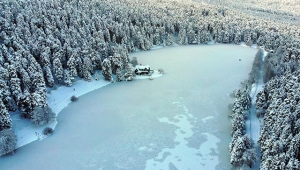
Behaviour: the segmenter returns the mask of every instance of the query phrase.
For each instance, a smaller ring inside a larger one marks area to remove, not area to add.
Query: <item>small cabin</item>
[[[136,75],[149,74],[150,72],[150,66],[148,65],[136,65],[135,70],[134,71]]]

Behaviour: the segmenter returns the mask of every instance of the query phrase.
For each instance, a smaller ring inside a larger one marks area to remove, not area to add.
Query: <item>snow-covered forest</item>
[[[235,10],[252,15],[264,18],[269,19],[275,20],[281,22],[286,22],[286,21],[299,25],[299,19],[300,2],[296,0],[267,0],[263,1],[245,0],[240,1],[232,0],[195,0],[193,1],[200,2],[215,5],[225,6],[231,10]]]
[[[260,2],[248,3],[244,12],[237,2],[226,1],[226,6],[217,6],[182,0],[67,0],[2,0],[0,4],[0,106],[0,154],[5,154],[14,150],[15,138],[9,113],[18,112],[22,118],[30,119],[34,124],[39,125],[47,123],[53,120],[55,116],[47,104],[47,91],[62,85],[71,86],[74,80],[81,78],[87,81],[92,81],[96,70],[102,70],[103,79],[113,81],[112,74],[117,74],[117,81],[125,80],[123,75],[131,73],[129,65],[129,53],[138,50],[150,50],[154,45],[164,46],[193,44],[220,43],[230,43],[239,44],[244,41],[247,46],[255,44],[262,46],[270,54],[263,60],[262,74],[265,84],[263,91],[259,92],[257,99],[257,115],[263,118],[262,134],[259,141],[262,155],[261,169],[299,169],[299,132],[300,124],[298,120],[299,82],[300,42],[299,44],[300,28],[292,21],[298,20],[296,11],[300,5],[289,1],[289,5],[278,5],[278,3],[265,4]],[[230,146],[232,165],[239,166],[246,164],[250,166],[255,157],[240,158],[244,155],[252,155],[251,144],[249,137],[245,135],[243,122],[245,117],[239,114],[247,110],[249,99],[247,89],[241,89],[235,95],[236,99],[233,122],[241,123],[233,126],[233,141]],[[278,16],[288,16],[283,20],[278,20]],[[249,11],[261,11],[252,15]],[[265,17],[270,13],[276,17]],[[251,154],[242,154],[247,151]]]

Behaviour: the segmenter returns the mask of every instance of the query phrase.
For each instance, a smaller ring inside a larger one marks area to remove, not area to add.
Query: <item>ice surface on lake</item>
[[[204,121],[202,122],[207,122],[209,120],[214,118],[214,116],[208,116],[200,120]]]
[[[156,169],[155,167],[166,169],[230,169],[228,147],[230,140],[230,124],[227,107],[231,100],[228,94],[238,87],[240,82],[248,77],[255,54],[257,50],[234,45],[196,45],[194,46],[183,46],[163,48],[144,52],[136,52],[129,55],[137,57],[139,63],[149,65],[154,69],[163,68],[165,72],[164,76],[149,80],[137,80],[130,82],[121,82],[114,83],[79,97],[78,101],[71,103],[59,113],[57,126],[52,136],[40,141],[36,141],[18,149],[14,155],[0,157],[0,169],[70,169],[74,170],[91,169],[107,169],[111,170],[126,169],[130,170],[137,169]]]
[[[190,121],[196,120],[193,115],[189,113],[187,108],[178,102],[173,102],[173,104],[176,104],[183,109],[183,113],[175,116],[173,121],[168,118],[164,117],[159,119],[159,121],[173,125],[177,127],[175,131],[176,136],[174,140],[177,145],[173,148],[165,148],[159,153],[157,157],[153,158],[154,159],[147,160],[146,169],[152,170],[155,169],[169,169],[169,166],[172,165],[178,169],[203,169],[201,168],[210,169],[214,169],[218,163],[218,156],[210,155],[211,151],[210,149],[218,149],[217,144],[220,140],[216,137],[208,133],[201,133],[207,137],[207,141],[202,144],[199,148],[191,148],[187,145],[189,140],[185,140],[193,136],[193,126]],[[169,154],[168,155],[164,157],[165,154]]]

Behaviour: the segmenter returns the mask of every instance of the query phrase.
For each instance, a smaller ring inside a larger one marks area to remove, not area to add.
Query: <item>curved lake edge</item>
[[[148,51],[142,51],[142,53],[147,52],[154,51],[152,50]],[[167,47],[171,49],[172,48],[172,49],[175,48],[174,49],[178,47],[176,47]],[[141,52],[134,52],[136,53],[131,53],[131,55],[134,54],[139,53]],[[220,46],[223,46],[225,44],[219,44],[221,45],[217,44]],[[182,47],[189,47],[187,46],[179,46]],[[168,70],[166,70],[167,73],[165,74],[168,74]],[[199,45],[202,46],[207,46],[205,45]],[[192,46],[195,47],[200,47],[198,46]],[[168,49],[166,48],[160,48],[163,49]],[[71,86],[71,90],[74,90],[72,88]],[[83,96],[86,94],[82,94]],[[76,90],[74,91],[77,91],[77,87]],[[209,46],[211,46],[210,44]],[[231,44],[230,46],[232,46]],[[160,64],[159,62],[158,64]],[[87,81],[86,83],[88,83]],[[87,94],[89,94],[88,92]]]

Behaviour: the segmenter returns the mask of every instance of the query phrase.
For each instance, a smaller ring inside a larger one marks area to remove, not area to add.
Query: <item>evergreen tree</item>
[[[21,68],[20,74],[21,82],[21,88],[24,90],[29,90],[31,88],[32,84],[30,77],[28,73],[25,69]]]
[[[20,85],[20,79],[16,77],[17,78],[11,78],[9,82],[10,86],[10,90],[12,95],[15,102],[18,103],[19,98],[22,93]]]
[[[0,79],[4,80],[8,80],[9,78],[9,74],[8,70],[0,65]]]
[[[29,113],[33,110],[31,98],[31,95],[30,94],[26,89],[20,99],[19,106],[20,111],[23,112],[24,116],[26,117],[28,114]]]
[[[116,73],[117,69],[121,69],[118,71],[122,71],[123,65],[122,59],[119,53],[115,53],[113,57],[110,57],[110,59],[112,66],[112,72],[115,73]]]
[[[16,148],[17,141],[17,137],[13,131],[12,129],[7,129],[0,131],[0,156],[3,155],[7,154],[12,152],[13,153]]]
[[[45,69],[45,75],[47,82],[47,83],[49,87],[53,87],[54,85],[54,81],[51,70],[49,66],[46,66]]]
[[[13,111],[15,106],[15,103],[11,95],[11,94],[10,90],[5,81],[4,81],[0,79],[0,98],[2,98],[2,100],[5,106],[9,111]]]
[[[61,62],[59,58],[55,58],[53,61],[53,70],[56,78],[58,82],[59,83],[60,83],[63,77],[63,70]]]
[[[40,106],[36,107],[35,107],[31,113],[31,120],[33,124],[38,125],[43,125],[48,123],[54,120],[55,118],[55,113],[52,112],[51,108],[47,107],[49,106],[43,107],[38,107]]]
[[[128,64],[130,63],[127,63],[125,69],[126,71],[125,76],[125,80],[128,81],[132,81],[133,79],[133,72],[130,65]]]
[[[104,59],[102,63],[102,73],[104,77],[104,79],[109,81],[113,81],[112,75],[112,71],[111,64],[109,59]]]
[[[91,58],[85,57],[83,61],[84,61],[83,64],[83,69],[82,67],[83,72],[83,76],[86,81],[92,81],[92,78],[91,73],[93,70],[92,63],[90,59]]]
[[[70,73],[70,78],[73,79],[76,75],[77,77],[76,63],[74,55],[76,54],[72,55],[69,59],[67,63],[68,69]]]
[[[64,74],[65,72],[64,77],[64,81],[65,85],[69,87],[72,86],[72,82],[70,78],[70,73],[67,69],[66,71],[65,69]]]
[[[167,34],[167,38],[166,43],[167,46],[171,46],[173,44],[173,40],[171,39],[173,39],[171,34]]]
[[[0,101],[0,131],[7,129],[13,128],[12,127],[12,121],[8,112],[6,109],[6,108],[1,98]]]
[[[34,91],[35,95],[33,96],[38,97],[34,99],[36,102],[37,103],[32,106],[40,106],[44,107],[47,106],[47,102],[46,89],[46,85],[43,77],[41,73],[37,72],[35,75],[33,82],[33,83],[35,87]]]

